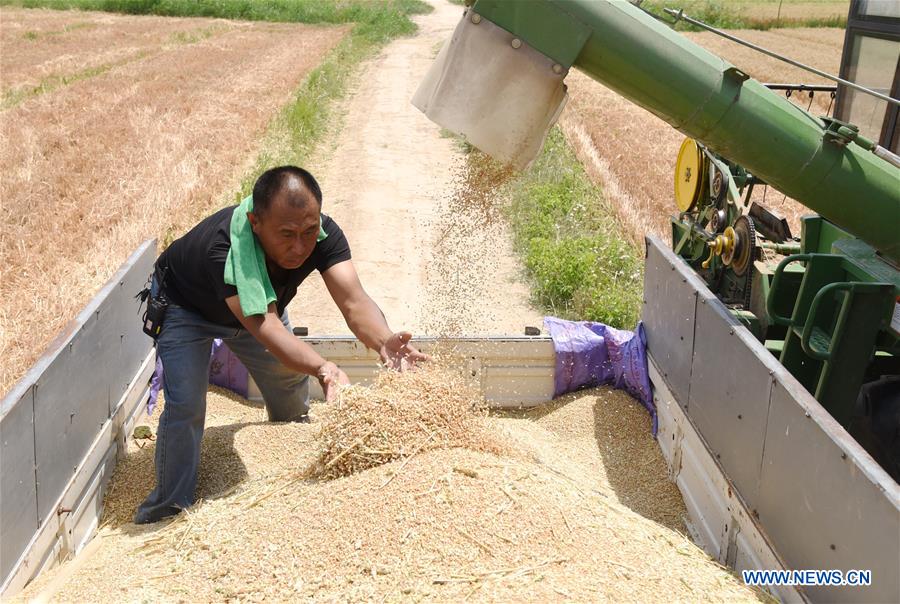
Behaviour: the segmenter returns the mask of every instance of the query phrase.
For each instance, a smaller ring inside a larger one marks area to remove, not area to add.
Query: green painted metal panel
[[[474,12],[528,41],[529,45],[568,69],[575,61],[591,33],[590,27],[566,11],[546,0],[478,0],[472,8]]]

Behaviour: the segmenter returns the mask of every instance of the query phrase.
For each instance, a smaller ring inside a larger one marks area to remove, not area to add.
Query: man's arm
[[[229,308],[243,326],[285,366],[295,371],[316,377],[321,383],[327,399],[333,398],[333,385],[350,383],[346,375],[334,363],[328,362],[309,345],[288,332],[278,316],[274,303],[269,305],[267,313],[263,315],[244,316],[240,306],[239,296],[227,297],[225,301]]]
[[[399,369],[405,368],[405,366],[429,358],[408,343],[412,336],[409,332],[392,332],[383,313],[374,301],[364,290],[351,260],[346,260],[330,267],[321,274],[331,296],[340,310],[348,326],[357,338],[370,348],[378,352],[386,365]]]

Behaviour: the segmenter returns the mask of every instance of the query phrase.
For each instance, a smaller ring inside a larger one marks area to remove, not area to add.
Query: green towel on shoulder
[[[236,287],[244,316],[265,314],[270,303],[274,302],[277,298],[268,273],[264,250],[253,232],[247,213],[253,210],[252,195],[247,197],[235,208],[230,224],[230,235],[231,245],[225,262],[224,279],[225,283]],[[322,226],[320,215],[320,228],[317,243],[328,237]]]

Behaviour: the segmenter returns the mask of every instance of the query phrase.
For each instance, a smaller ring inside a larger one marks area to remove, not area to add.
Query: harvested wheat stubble
[[[678,150],[684,136],[662,120],[579,72],[567,77],[571,99],[561,121],[562,128],[592,179],[604,186],[608,198],[627,226],[627,235],[639,243],[645,234],[653,234],[666,240],[670,238],[669,216],[677,212],[674,204],[672,179]],[[830,73],[838,73],[844,34],[843,29],[790,29],[763,31],[739,30],[731,33]],[[830,83],[821,78],[706,32],[684,34],[705,48],[747,71],[751,76],[763,82],[802,83]],[[753,197],[787,218],[794,234],[799,235],[799,218],[812,212],[806,207],[771,188],[757,187]],[[810,112],[823,116],[829,110],[830,98],[826,93],[815,96]],[[809,97],[793,95],[790,100],[806,109]]]
[[[0,351],[5,361],[0,372],[0,391],[6,391],[36,358],[58,330],[81,309],[141,241],[155,236],[164,241],[179,236],[236,190],[258,154],[258,146],[269,122],[301,80],[347,32],[347,28],[255,23],[191,44],[179,45],[142,60],[27,100],[0,115],[0,188],[2,229],[0,233],[1,295],[8,301],[0,311]]]
[[[737,0],[733,2],[737,11],[750,17],[774,19],[779,18],[786,21],[797,20],[805,20],[815,18],[824,18],[847,17],[849,9],[850,0],[805,0],[798,2],[770,2],[755,0]]]
[[[38,85],[47,77],[70,77],[80,72],[162,50],[165,46],[202,39],[231,29],[251,27],[248,23],[209,19],[187,19],[166,17],[124,16],[101,13],[23,9],[3,7],[0,25],[0,75],[0,86],[5,94],[11,90]]]
[[[77,567],[69,579],[49,593],[59,570],[39,578],[21,597],[48,595],[55,601],[251,601],[301,599],[317,601],[564,601],[758,601],[763,597],[742,584],[679,533],[641,515],[619,502],[614,475],[625,481],[622,471],[596,472],[606,458],[601,454],[595,466],[578,449],[610,443],[602,426],[584,419],[585,412],[611,420],[610,430],[621,429],[608,411],[596,410],[597,404],[621,411],[620,405],[636,405],[621,394],[601,388],[515,418],[492,418],[474,413],[444,443],[479,447],[429,449],[415,429],[396,431],[407,446],[402,459],[329,480],[302,480],[302,470],[327,449],[344,417],[336,408],[313,407],[323,426],[254,422],[263,413],[217,391],[210,395],[211,414],[201,470],[207,477],[221,458],[232,475],[236,456],[246,475],[236,483],[225,480],[212,491],[201,476],[201,491],[207,499],[172,522],[148,527],[127,524],[103,530],[100,547]],[[385,400],[387,391],[409,393],[416,388],[427,407],[430,393],[445,392],[447,376],[438,370],[380,380],[370,393],[373,401]],[[402,426],[415,426],[422,412],[406,405],[391,407],[384,415]],[[484,452],[484,428],[512,447],[509,454]],[[110,499],[127,494],[116,484],[149,485],[117,471]],[[367,408],[360,388],[349,393],[343,404]],[[468,408],[471,399],[456,394],[456,404]],[[210,429],[224,431],[207,447]],[[655,447],[648,432],[639,441]],[[660,499],[655,491],[645,492],[645,499]],[[152,446],[135,454],[152,456]],[[356,430],[341,437],[358,439]],[[280,454],[257,454],[274,449]]]

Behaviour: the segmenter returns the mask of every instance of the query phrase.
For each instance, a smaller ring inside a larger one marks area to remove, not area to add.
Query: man
[[[351,331],[368,347],[378,351],[384,365],[399,369],[427,357],[410,345],[410,332],[392,332],[377,304],[365,293],[351,260],[350,247],[338,224],[321,212],[322,196],[318,183],[308,171],[289,166],[270,169],[259,177],[251,195],[238,206],[226,208],[203,220],[184,236],[171,244],[157,260],[154,285],[170,302],[156,343],[165,374],[165,406],[159,422],[156,444],[156,487],[139,507],[134,522],[147,524],[177,513],[194,503],[205,415],[210,347],[213,338],[221,338],[244,364],[261,390],[270,421],[308,421],[308,375],[316,376],[329,400],[340,385],[348,383],[346,374],[292,334],[285,309],[302,281],[314,270],[318,270]]]

